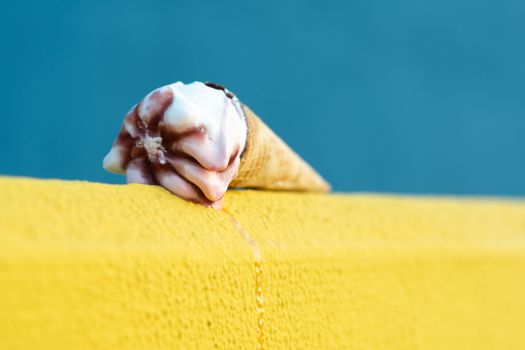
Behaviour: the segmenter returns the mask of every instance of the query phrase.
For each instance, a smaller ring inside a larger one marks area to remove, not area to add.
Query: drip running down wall
[[[256,319],[258,332],[257,343],[257,350],[265,350],[264,318],[264,314],[265,310],[264,306],[263,289],[263,281],[262,258],[260,249],[256,241],[243,229],[238,220],[234,217],[232,213],[225,208],[221,209],[227,214],[241,236],[247,242],[251,249],[254,257],[255,264],[255,291],[256,313]]]

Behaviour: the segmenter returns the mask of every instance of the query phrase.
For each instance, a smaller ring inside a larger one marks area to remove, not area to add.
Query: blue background
[[[153,88],[176,81],[211,80],[231,89],[340,191],[525,195],[525,6],[522,0],[350,1],[276,1],[252,2],[240,1],[12,1],[1,4],[0,101],[1,105],[0,174],[77,179],[121,183],[125,179],[105,172],[101,167],[102,158],[109,149],[126,111]]]

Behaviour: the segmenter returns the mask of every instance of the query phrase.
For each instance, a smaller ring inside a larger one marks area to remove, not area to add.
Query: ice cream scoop
[[[218,84],[197,82],[186,84],[179,82],[154,90],[128,112],[120,132],[110,151],[104,159],[103,167],[110,172],[126,174],[128,183],[159,184],[181,198],[217,208],[221,207],[223,197],[229,186],[289,190],[329,190],[329,185],[305,162],[279,138],[248,108],[241,103],[234,94]]]

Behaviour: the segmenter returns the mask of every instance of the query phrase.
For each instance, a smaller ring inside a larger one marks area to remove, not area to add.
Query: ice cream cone
[[[309,165],[280,138],[258,117],[244,104],[242,108],[245,115],[248,127],[248,134],[245,151],[242,156],[238,172],[230,184],[231,187],[256,188],[274,190],[319,191],[330,191],[330,185]]]
[[[129,183],[160,185],[179,197],[209,206],[220,207],[224,195],[229,187],[301,191],[330,191],[330,185],[288,146],[247,107],[242,104],[234,94],[218,84],[196,82],[189,84],[178,82],[154,90],[130,110],[124,120],[124,124],[111,150],[104,159],[103,167],[112,172],[125,173]]]

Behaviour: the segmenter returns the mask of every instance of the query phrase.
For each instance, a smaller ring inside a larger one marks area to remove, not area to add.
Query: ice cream
[[[156,89],[148,94],[140,103],[132,108],[125,117],[123,127],[112,148],[104,159],[103,165],[108,171],[126,174],[128,183],[159,184],[180,197],[207,205],[218,206],[239,166],[241,154],[246,143],[247,129],[246,121],[240,111],[240,103],[225,91],[199,82],[188,84],[179,82]]]
[[[229,186],[284,190],[317,191],[328,191],[331,186],[279,138],[247,107],[241,103],[234,94],[218,84],[195,82],[188,84],[179,82],[153,90],[127,113],[120,132],[110,151],[104,159],[103,165],[108,171],[125,174],[128,183],[159,184],[181,198],[217,208],[221,207],[223,197]]]

